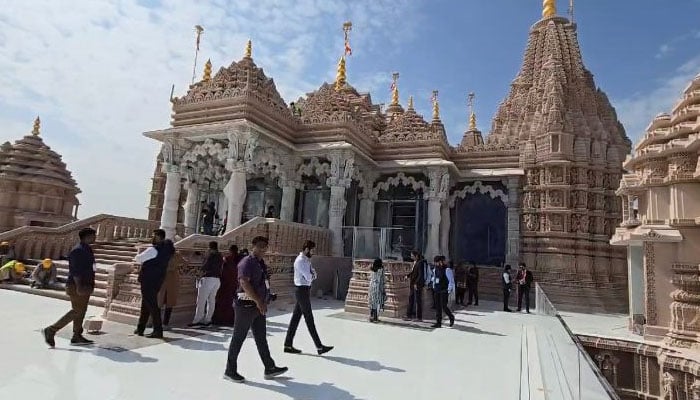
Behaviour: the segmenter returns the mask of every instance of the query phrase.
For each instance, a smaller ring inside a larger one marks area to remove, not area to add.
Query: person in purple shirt
[[[266,237],[258,236],[253,239],[251,254],[243,258],[238,265],[239,288],[235,304],[235,316],[233,332],[229,349],[224,378],[239,383],[246,379],[238,373],[237,364],[237,359],[249,330],[252,330],[257,349],[265,368],[263,377],[270,379],[289,371],[287,367],[277,367],[271,356],[267,340],[266,325],[267,301],[268,288],[266,283],[267,277],[267,268],[262,257],[267,252],[268,242]]]

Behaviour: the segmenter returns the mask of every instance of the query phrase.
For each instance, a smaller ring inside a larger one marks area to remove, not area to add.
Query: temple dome
[[[306,123],[334,122],[345,121],[352,119],[360,119],[354,108],[350,103],[348,98],[341,92],[335,90],[334,85],[324,82],[318,90],[307,94],[306,98],[299,99],[296,104],[300,110],[302,121]]]
[[[0,213],[0,232],[25,225],[48,226],[59,226],[73,221],[77,210],[79,189],[71,173],[67,168],[60,155],[47,146],[39,135],[39,122],[37,117],[33,134],[24,137],[13,144],[7,142],[0,146]]]
[[[411,105],[402,113],[396,114],[390,119],[384,132],[380,137],[380,141],[385,142],[422,141],[438,139],[439,133],[433,130],[431,126],[422,116],[418,114]]]

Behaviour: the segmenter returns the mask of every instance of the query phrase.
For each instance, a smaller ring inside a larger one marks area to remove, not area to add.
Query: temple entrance
[[[223,220],[226,214],[226,200],[220,185],[211,180],[205,179],[203,183],[200,184],[199,188],[197,206],[197,223],[195,233],[204,234],[205,214],[207,207],[213,205],[215,212],[213,223],[213,231],[215,235],[221,233],[223,225]]]
[[[492,198],[489,194],[478,192],[469,193],[463,198],[457,198],[452,212],[452,225],[451,246],[454,262],[471,262],[481,265],[492,265],[501,266],[505,261],[507,230],[507,208],[500,198]]]
[[[303,176],[303,188],[300,192],[300,196],[301,200],[297,210],[300,222],[306,224],[326,228],[328,227],[329,219],[330,188],[323,184],[317,176]]]
[[[247,221],[255,217],[263,217],[271,214],[273,218],[279,218],[279,212],[281,205],[282,191],[277,184],[275,179],[267,177],[258,177],[260,178],[249,179],[247,183],[247,195],[242,217],[242,223]]]
[[[375,227],[394,228],[387,231],[387,241],[391,251],[387,258],[394,259],[410,259],[410,251],[414,249],[424,250],[426,238],[425,220],[426,216],[426,202],[418,192],[411,188],[403,185],[399,185],[380,192],[379,197],[375,204]]]

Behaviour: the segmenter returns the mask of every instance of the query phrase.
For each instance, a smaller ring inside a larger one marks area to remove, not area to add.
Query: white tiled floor
[[[48,350],[37,330],[53,321],[69,307],[65,301],[0,290],[3,351],[0,360],[0,399],[84,400],[103,399],[137,400],[142,399],[325,399],[340,400],[363,399],[465,399],[494,400],[517,399],[519,391],[521,336],[523,325],[537,324],[539,316],[493,312],[497,305],[484,303],[479,311],[459,311],[456,327],[433,330],[420,330],[391,325],[374,325],[367,322],[330,316],[342,312],[342,302],[316,301],[315,317],[323,342],[337,347],[325,356],[284,354],[282,348],[289,314],[271,317],[268,324],[271,349],[277,364],[290,367],[287,379],[263,380],[262,367],[251,338],[247,340],[239,359],[239,372],[247,378],[246,384],[235,384],[222,380],[230,333],[223,331],[166,343],[153,341],[154,345],[123,352],[116,352],[99,348],[72,348],[66,339],[58,338],[56,349]],[[302,321],[295,343],[296,347],[309,351],[314,346]],[[91,308],[87,315],[100,315],[101,309]],[[106,340],[105,336],[96,336],[95,341]]]

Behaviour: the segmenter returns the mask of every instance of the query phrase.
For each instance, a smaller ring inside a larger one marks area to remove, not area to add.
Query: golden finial
[[[38,115],[35,120],[34,119],[32,134],[35,136],[39,136],[40,132],[40,122],[41,124],[40,118]]]
[[[398,105],[399,103],[399,98],[398,83],[399,73],[395,72],[392,77],[393,79],[391,87],[392,91],[392,100],[391,105]]]
[[[553,17],[557,14],[556,7],[556,0],[543,0],[543,10],[542,14],[543,18],[548,18]]]
[[[252,58],[252,41],[249,39],[246,44],[244,58]]]
[[[346,87],[346,63],[344,55],[339,61],[337,68],[337,72],[335,86],[335,91],[339,91]]]
[[[468,104],[470,116],[469,119],[469,131],[475,131],[477,130],[476,121],[476,117],[473,108],[473,104],[475,97],[475,95],[472,91],[468,96]]]
[[[409,95],[408,105],[408,109],[413,110],[414,106],[414,100],[412,94],[410,97]]]
[[[440,118],[440,112],[438,98],[438,92],[439,91],[435,90],[432,93],[432,100],[433,116],[432,114],[433,120],[439,120]]]
[[[212,64],[210,60],[211,59],[208,59],[204,66],[203,81],[207,82],[211,80]]]

